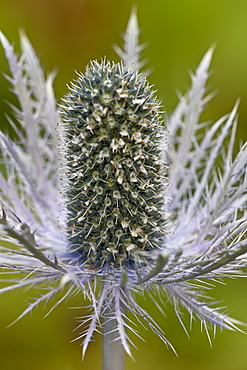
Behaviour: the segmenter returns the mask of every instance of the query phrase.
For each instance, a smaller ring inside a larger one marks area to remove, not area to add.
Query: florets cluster
[[[87,261],[93,268],[101,266],[106,262],[110,262],[117,266],[133,259],[136,251],[157,248],[164,239],[164,188],[165,184],[160,152],[160,140],[163,135],[159,105],[145,77],[121,65],[104,61],[100,64],[94,61],[87,68],[85,74],[79,74],[79,78],[70,86],[70,94],[66,97],[63,122],[65,131],[67,169],[66,176],[70,184],[66,189],[68,213],[68,238],[73,249],[80,252],[82,261]]]

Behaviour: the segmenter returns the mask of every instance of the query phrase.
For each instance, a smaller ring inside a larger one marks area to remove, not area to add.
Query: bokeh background
[[[119,60],[112,48],[112,43],[122,44],[121,34],[124,30],[133,4],[138,5],[138,13],[141,30],[141,42],[147,42],[148,46],[142,53],[143,57],[150,59],[146,67],[152,67],[153,71],[149,78],[154,84],[169,116],[177,104],[177,91],[185,92],[190,82],[188,71],[194,71],[206,50],[216,42],[216,47],[212,65],[212,75],[209,81],[209,89],[219,91],[204,114],[204,118],[215,120],[231,110],[237,98],[241,98],[239,124],[236,140],[247,140],[247,100],[247,0],[135,0],[44,0],[0,0],[0,28],[19,50],[19,41],[18,30],[24,29],[42,61],[42,64],[47,71],[57,70],[55,89],[58,98],[66,94],[66,84],[75,77],[74,70],[82,71],[87,63],[92,59],[100,59],[106,55],[108,59]],[[45,319],[44,316],[51,306],[43,307],[29,315],[10,328],[5,328],[26,308],[28,299],[38,295],[34,290],[0,296],[0,358],[1,368],[5,370],[19,369],[74,370],[81,369],[88,370],[101,368],[101,337],[96,335],[88,350],[85,360],[81,363],[81,353],[80,342],[69,343],[79,332],[71,332],[76,326],[76,317],[87,313],[84,309],[76,310],[67,308],[85,305],[80,295],[62,304]],[[243,334],[224,331],[218,333],[211,349],[205,333],[201,333],[199,322],[195,322],[189,340],[178,322],[169,303],[166,308],[166,317],[162,316],[152,308],[153,304],[147,299],[145,304],[161,325],[179,354],[178,358],[157,338],[150,332],[140,328],[140,333],[147,341],[135,340],[139,350],[132,351],[136,361],[127,358],[126,369],[187,370],[247,370],[247,337]],[[231,315],[247,323],[247,282],[243,279],[227,281],[227,285],[217,286],[213,293],[216,299],[223,299],[222,306],[229,306]],[[5,101],[13,101],[8,84],[0,75],[0,126],[8,129],[4,114],[10,111]],[[0,69],[7,73],[7,64],[0,48]],[[189,317],[185,314],[185,323],[189,328]]]

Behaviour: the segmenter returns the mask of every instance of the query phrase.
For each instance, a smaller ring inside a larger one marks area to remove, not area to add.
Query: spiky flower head
[[[205,55],[192,78],[192,86],[180,102],[168,122],[168,157],[166,153],[166,132],[161,123],[159,104],[145,78],[137,72],[140,47],[137,43],[138,28],[136,16],[132,14],[125,40],[124,50],[117,49],[126,66],[105,61],[101,63],[93,62],[70,87],[70,92],[65,101],[62,121],[57,110],[52,87],[53,76],[45,77],[35,53],[26,37],[21,35],[22,56],[19,60],[7,39],[1,33],[1,40],[9,63],[11,74],[9,80],[19,101],[19,108],[14,109],[16,123],[9,119],[19,139],[15,142],[1,131],[0,146],[5,171],[0,176],[2,214],[0,220],[1,229],[0,266],[5,277],[13,271],[23,275],[10,280],[10,285],[0,289],[1,293],[25,287],[42,287],[42,293],[19,317],[23,316],[41,303],[45,302],[62,290],[63,295],[53,306],[57,306],[65,298],[77,291],[90,301],[91,312],[81,323],[89,325],[79,338],[83,338],[84,354],[94,333],[104,323],[113,323],[109,332],[116,334],[111,342],[119,342],[130,355],[130,341],[128,331],[136,332],[128,319],[127,310],[140,322],[145,322],[166,344],[170,345],[164,333],[149,314],[136,300],[136,293],[147,293],[163,313],[163,306],[157,300],[164,294],[173,302],[177,316],[182,323],[180,305],[199,318],[207,331],[207,323],[223,328],[236,329],[236,322],[209,302],[203,290],[203,282],[225,277],[238,276],[246,265],[247,240],[246,229],[247,176],[246,172],[247,148],[245,143],[235,157],[233,152],[237,120],[237,103],[232,111],[211,125],[203,123],[200,115],[211,96],[206,94],[206,85],[212,53],[211,48]],[[59,121],[59,146],[56,128]]]
[[[67,97],[63,117],[63,131],[66,135],[64,150],[67,164],[65,175],[68,181],[66,191],[68,215],[68,238],[71,248],[79,253],[81,262],[86,262],[92,269],[102,267],[106,262],[116,266],[123,265],[128,266],[133,265],[137,251],[148,251],[164,244],[165,229],[164,224],[164,192],[165,188],[164,167],[161,162],[160,142],[164,128],[160,125],[161,117],[158,103],[145,77],[121,65],[104,61],[100,64],[94,60],[86,69],[85,74],[79,74],[79,78],[70,86],[70,93]]]

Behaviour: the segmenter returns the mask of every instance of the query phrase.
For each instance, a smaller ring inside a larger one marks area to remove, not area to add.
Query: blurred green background
[[[58,72],[55,84],[55,91],[58,98],[66,93],[66,84],[75,77],[74,70],[81,71],[91,59],[107,56],[108,59],[119,60],[112,49],[113,42],[122,45],[121,34],[124,30],[133,4],[137,4],[141,32],[141,42],[148,41],[148,46],[141,55],[150,59],[147,67],[152,67],[153,71],[149,78],[156,88],[168,114],[172,112],[177,102],[177,91],[185,92],[190,82],[188,71],[195,69],[206,50],[215,42],[216,47],[209,86],[211,90],[218,89],[218,93],[205,113],[203,118],[215,120],[231,110],[237,98],[241,98],[239,126],[236,140],[246,140],[247,92],[247,0],[154,0],[150,1],[110,0],[0,0],[0,28],[19,50],[18,30],[24,29],[36,50],[46,70],[51,71],[55,68]],[[43,318],[49,307],[35,311],[10,328],[6,328],[26,307],[28,298],[38,295],[34,290],[27,292],[19,292],[1,296],[0,315],[0,357],[1,369],[7,370],[52,369],[66,370],[89,369],[99,370],[101,366],[101,338],[97,334],[88,351],[85,360],[81,362],[80,342],[69,343],[79,332],[72,332],[76,325],[75,317],[85,314],[84,310],[69,310],[68,307],[83,306],[82,297],[78,296],[64,303],[47,317]],[[228,332],[219,333],[210,348],[205,333],[200,334],[200,323],[196,321],[189,341],[177,320],[169,303],[166,309],[167,317],[163,317],[152,309],[152,303],[147,299],[146,305],[164,329],[168,338],[177,349],[179,359],[157,338],[149,331],[140,328],[140,333],[147,342],[136,340],[138,350],[132,351],[137,362],[127,359],[126,369],[187,370],[247,370],[247,338],[244,334]],[[224,299],[222,305],[229,306],[231,315],[247,322],[247,284],[244,279],[230,280],[227,286],[218,286],[212,294],[217,299]],[[4,100],[14,101],[4,77],[0,75],[0,111],[1,127],[7,124],[4,115],[9,110]],[[0,57],[0,69],[7,73],[7,65],[1,48]],[[185,314],[185,322],[189,327],[189,317]]]

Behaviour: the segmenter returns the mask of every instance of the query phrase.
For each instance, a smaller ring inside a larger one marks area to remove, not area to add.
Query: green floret
[[[164,240],[164,172],[160,157],[160,140],[163,134],[159,104],[145,77],[121,65],[103,61],[100,65],[95,60],[87,68],[85,74],[79,74],[79,78],[70,86],[70,92],[65,101],[64,119],[66,136],[67,175],[70,183],[66,191],[69,217],[68,222],[68,237],[72,249],[80,252],[83,261],[87,261],[92,268],[97,268],[108,262],[118,265],[127,263],[134,258],[136,252],[141,250],[146,251],[159,247]]]

